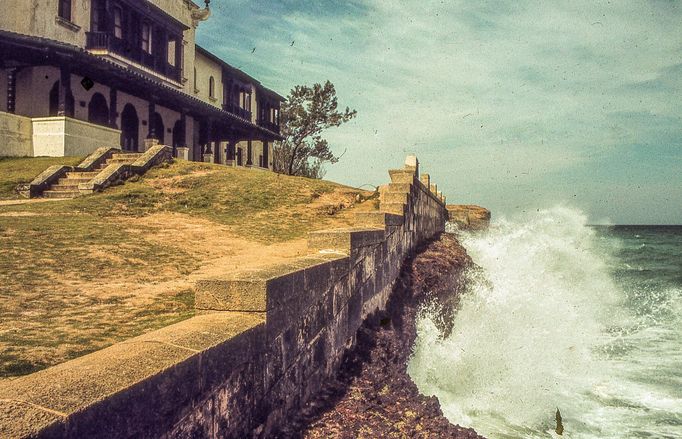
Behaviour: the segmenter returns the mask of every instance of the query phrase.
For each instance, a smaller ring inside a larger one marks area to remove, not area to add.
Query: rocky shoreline
[[[386,310],[369,317],[358,332],[356,346],[346,354],[337,377],[328,383],[317,399],[311,402],[280,431],[278,437],[305,438],[378,438],[382,437],[451,438],[482,438],[474,430],[451,424],[443,415],[437,398],[422,396],[407,373],[407,364],[416,335],[416,318],[422,303],[433,301],[442,309],[444,323],[450,321],[463,285],[462,272],[473,263],[453,234],[443,234],[438,238],[421,248],[414,257],[405,263]],[[441,330],[450,332],[446,325]]]

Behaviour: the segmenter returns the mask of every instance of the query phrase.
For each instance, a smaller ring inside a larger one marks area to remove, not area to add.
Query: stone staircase
[[[58,179],[56,183],[50,185],[48,189],[43,192],[43,197],[50,198],[74,198],[80,195],[79,188],[79,184],[88,182],[95,178],[98,174],[108,166],[112,164],[132,164],[144,154],[141,153],[114,153],[111,157],[97,167],[93,168],[93,170],[88,172],[66,172],[66,176]]]

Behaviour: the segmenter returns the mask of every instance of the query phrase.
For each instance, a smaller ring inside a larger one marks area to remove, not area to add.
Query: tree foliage
[[[291,90],[286,102],[282,104],[280,112],[280,121],[281,133],[285,140],[275,143],[274,150],[274,159],[276,171],[290,175],[296,175],[322,179],[324,172],[323,163],[335,163],[339,160],[330,149],[327,140],[322,137],[323,131],[331,127],[337,127],[356,116],[356,111],[347,108],[343,111],[338,111],[338,103],[334,86],[329,80],[323,85],[316,83],[312,87],[300,85]]]

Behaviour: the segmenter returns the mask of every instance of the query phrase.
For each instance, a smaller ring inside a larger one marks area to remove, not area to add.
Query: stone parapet
[[[313,254],[261,269],[238,271],[227,276],[202,280],[195,285],[196,317],[31,375],[0,384],[0,437],[161,437],[271,437],[292,413],[303,407],[337,371],[345,351],[355,343],[357,331],[366,317],[385,307],[403,263],[419,246],[444,231],[447,211],[437,195],[419,178],[416,158],[402,170],[391,171],[391,184],[383,188],[379,211],[357,212],[358,227],[311,232],[307,244]]]

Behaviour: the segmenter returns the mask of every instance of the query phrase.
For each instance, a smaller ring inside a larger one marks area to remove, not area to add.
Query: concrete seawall
[[[380,211],[357,212],[357,228],[311,232],[307,245],[316,252],[288,263],[199,282],[195,287],[198,316],[31,375],[0,384],[0,437],[236,437],[267,436],[278,428],[291,413],[299,409],[321,389],[324,381],[336,373],[345,350],[353,346],[358,328],[369,314],[385,307],[404,260],[421,244],[443,231],[448,214],[444,198],[431,186],[428,176],[420,176],[417,160],[409,157],[405,168],[390,171],[391,183],[381,189]]]

